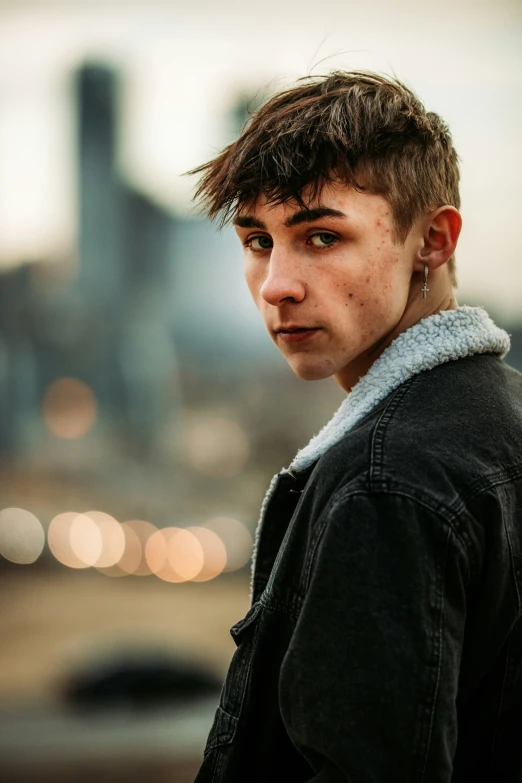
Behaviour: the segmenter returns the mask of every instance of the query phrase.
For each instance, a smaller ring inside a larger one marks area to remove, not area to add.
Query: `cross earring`
[[[427,293],[430,289],[427,287],[428,269],[428,265],[424,264],[424,283],[422,288],[421,289],[423,298],[426,298]]]

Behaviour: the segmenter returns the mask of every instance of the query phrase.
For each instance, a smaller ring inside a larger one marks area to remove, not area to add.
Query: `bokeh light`
[[[155,533],[148,541],[146,547],[146,554],[147,562],[152,572],[161,579],[168,582],[178,583],[192,580],[200,574],[204,566],[205,558],[202,544],[196,535],[188,529],[173,527],[167,527]]]
[[[147,564],[153,574],[162,578],[161,572],[172,570],[167,560],[168,556],[168,531],[174,529],[170,528],[156,531],[148,540],[145,547],[145,556]],[[177,578],[173,581],[178,581]]]
[[[174,583],[180,583],[186,581],[172,566],[169,557],[169,548],[170,540],[179,532],[180,528],[174,527],[167,527],[154,533],[148,541],[146,545],[146,553],[147,562],[152,572],[159,578],[164,581]]]
[[[206,521],[204,526],[218,535],[225,547],[227,560],[224,571],[229,572],[237,570],[247,564],[250,559],[252,554],[253,542],[252,536],[244,524],[235,518],[222,516],[224,517],[216,517]]]
[[[150,575],[152,571],[148,564],[145,554],[147,541],[157,532],[157,527],[147,521],[135,519],[124,522],[121,526],[125,535],[125,547],[122,555],[117,564],[120,569],[127,574],[137,576],[143,576]]]
[[[99,529],[95,521],[88,516],[83,514],[77,514],[70,524],[69,537],[72,551],[77,557],[82,562],[87,566],[93,566],[100,557],[102,552],[103,540]]]
[[[148,539],[145,549],[146,560],[151,571],[162,580],[175,583],[189,581],[200,582],[209,581],[217,576],[225,570],[227,563],[227,552],[225,546],[218,533],[206,527],[200,526],[193,526],[186,528],[170,527],[157,531]]]
[[[71,543],[71,528],[79,513],[70,511],[58,514],[52,520],[49,526],[47,534],[48,545],[51,552],[57,560],[67,567],[79,569],[88,567],[88,563],[85,562],[73,551]]]
[[[200,542],[189,530],[180,528],[168,538],[168,561],[176,573],[180,576],[181,580],[186,581],[191,580],[199,574],[204,564],[204,556],[203,549]]]
[[[234,421],[219,417],[200,414],[189,420],[187,434],[187,451],[189,460],[196,469],[203,474],[210,477],[225,478],[235,476],[243,467],[249,455],[249,443],[245,431]]]
[[[69,531],[69,539],[71,543],[71,548],[76,557],[88,566],[94,565],[101,555],[103,543],[100,531],[95,521],[84,514],[77,514],[71,523],[71,527]]]
[[[19,564],[29,564],[35,562],[41,554],[45,541],[45,535],[42,525],[35,515],[21,508],[5,508],[0,513],[0,554],[9,561]]]
[[[216,532],[207,528],[194,526],[187,528],[198,540],[202,548],[204,559],[202,568],[191,580],[197,582],[209,581],[222,573],[226,566],[227,562],[227,553],[224,543]]]
[[[94,565],[101,573],[111,576],[143,576],[153,574],[165,581],[176,583],[189,581],[200,582],[209,581],[222,573],[238,570],[248,563],[252,554],[253,540],[250,532],[243,523],[232,517],[213,517],[200,526],[180,527],[169,527],[159,530],[151,522],[135,519],[119,524],[115,518],[102,511],[89,511],[84,513],[67,512],[57,515],[50,523],[48,533],[49,548],[58,561],[69,567],[80,569]]]
[[[138,536],[134,530],[124,522],[121,527],[124,534],[124,550],[120,558],[115,566],[121,573],[126,575],[133,574],[140,566],[142,555],[142,545]]]
[[[44,421],[51,432],[57,437],[64,439],[73,439],[82,437],[93,426],[97,415],[97,404],[92,390],[80,380],[72,378],[60,378],[52,383],[47,389],[42,404],[42,410]]]
[[[123,548],[118,537],[118,523],[109,516],[99,512],[90,512],[83,514],[75,512],[65,512],[56,516],[50,523],[48,533],[48,541],[49,547],[55,558],[67,566],[73,568],[84,568],[96,565],[100,562],[111,564],[121,556]],[[119,534],[123,539],[123,533]]]
[[[124,531],[116,519],[108,514],[100,511],[89,511],[84,514],[97,525],[101,538],[102,544],[99,556],[94,564],[98,568],[106,568],[114,566],[119,562],[123,555],[126,541]]]

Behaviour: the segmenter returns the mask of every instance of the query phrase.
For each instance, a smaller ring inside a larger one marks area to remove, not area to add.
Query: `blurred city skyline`
[[[292,2],[283,6],[242,4],[240,14],[234,4],[193,3],[189,8],[166,2],[98,2],[48,0],[3,2],[0,13],[0,264],[3,268],[26,262],[77,257],[77,197],[75,175],[75,122],[71,96],[72,73],[86,60],[114,66],[121,76],[119,115],[122,132],[117,153],[122,177],[162,207],[182,217],[196,214],[191,198],[195,182],[182,173],[215,155],[238,132],[231,119],[237,100],[258,94],[261,98],[311,72],[324,73],[335,68],[367,68],[396,74],[416,91],[429,109],[440,113],[450,125],[462,164],[462,192],[464,227],[457,254],[461,297],[501,312],[506,324],[522,319],[522,274],[517,253],[518,185],[522,161],[517,132],[522,115],[522,55],[519,44],[522,21],[521,4],[508,0],[451,5],[447,2],[423,8],[410,2],[372,3],[372,13],[353,4],[323,3],[321,10]],[[225,237],[231,261],[222,277],[223,288],[241,285],[241,247]],[[212,261],[212,245],[209,241],[204,260]]]

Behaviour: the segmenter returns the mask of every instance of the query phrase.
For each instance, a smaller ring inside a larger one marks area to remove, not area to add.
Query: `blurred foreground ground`
[[[91,570],[80,573],[64,569],[59,572],[8,568],[0,572],[1,587],[0,622],[2,645],[2,666],[0,672],[0,780],[10,783],[34,783],[86,781],[143,781],[188,783],[194,779],[218,699],[205,697],[184,704],[142,709],[120,707],[116,710],[83,713],[66,707],[60,695],[69,676],[114,651],[165,652],[186,659],[223,678],[235,646],[227,630],[248,611],[248,575],[243,572],[200,584],[170,584],[147,578],[110,579]]]

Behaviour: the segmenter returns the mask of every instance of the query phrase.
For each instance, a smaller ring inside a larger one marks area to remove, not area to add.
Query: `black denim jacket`
[[[276,477],[265,505],[255,559],[252,608],[231,630],[237,646],[224,686],[196,783],[390,783],[475,783],[521,783],[522,771],[522,376],[501,358],[505,351],[480,343],[484,352],[447,360],[420,372],[416,363],[392,389],[317,458]]]

